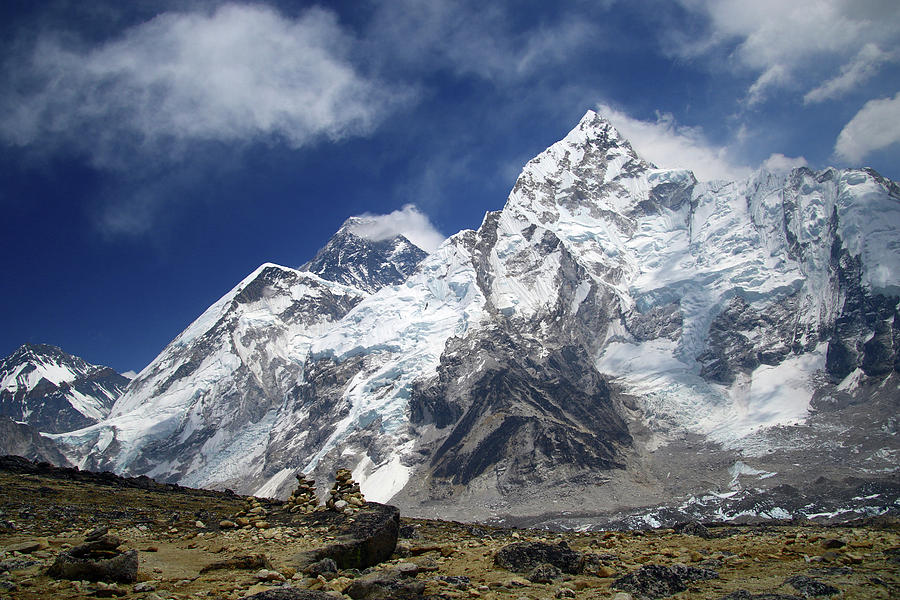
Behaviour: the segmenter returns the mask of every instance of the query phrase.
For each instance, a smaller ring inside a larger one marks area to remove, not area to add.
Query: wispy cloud
[[[722,146],[717,146],[707,141],[701,129],[678,124],[671,114],[657,114],[656,121],[645,121],[633,118],[624,112],[605,104],[597,104],[598,113],[610,120],[617,130],[629,140],[635,150],[640,156],[662,168],[691,168],[699,180],[714,180],[721,179],[732,180],[747,176],[752,170],[748,167],[733,161],[729,156],[729,148]]]
[[[838,137],[835,147],[836,156],[846,160],[852,164],[858,164],[871,153],[894,144],[900,143],[900,92],[892,98],[887,98],[871,100],[844,126]]]
[[[445,240],[445,236],[438,231],[430,221],[428,217],[412,204],[407,204],[400,209],[384,215],[376,215],[367,213],[359,216],[360,220],[352,227],[352,232],[356,235],[370,240],[377,241],[389,239],[402,235],[418,247],[428,252],[432,252]]]
[[[898,52],[884,52],[877,45],[869,43],[865,45],[856,57],[841,68],[840,74],[824,82],[804,95],[804,103],[814,103],[837,98],[841,96],[863,84],[875,76],[885,63],[897,60]]]
[[[97,47],[87,47],[62,35],[45,35],[25,56],[7,57],[7,68],[16,83],[0,95],[0,137],[22,146],[63,145],[76,147],[100,168],[133,167],[135,160],[122,160],[125,155],[164,157],[185,152],[192,141],[235,143],[270,141],[298,148],[322,139],[333,140],[370,133],[407,96],[360,72],[347,57],[347,51],[356,41],[342,29],[333,13],[322,9],[310,9],[294,20],[265,5],[225,5],[211,12],[167,13],[123,32],[121,36]]]
[[[808,166],[807,160],[803,157],[789,157],[779,153],[773,153],[763,162],[762,167],[768,171],[777,173],[788,172],[796,168]]]
[[[896,47],[900,41],[896,3],[882,0],[798,0],[787,2],[780,0],[679,0],[686,10],[707,20],[707,29],[699,36],[670,35],[668,48],[676,55],[691,58],[708,56],[718,63],[726,59],[736,66],[758,75],[747,91],[747,101],[750,106],[765,101],[771,92],[791,86],[807,89],[808,102],[818,101],[842,93],[875,74],[890,56],[877,49]],[[836,74],[821,84],[821,72],[833,64]]]

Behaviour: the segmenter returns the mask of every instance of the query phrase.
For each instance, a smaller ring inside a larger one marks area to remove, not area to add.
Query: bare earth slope
[[[301,553],[331,544],[350,517],[328,511],[305,517],[289,513],[283,501],[258,500],[270,524],[265,528],[232,528],[219,525],[247,507],[247,499],[232,494],[182,488],[142,478],[128,479],[53,467],[8,457],[0,460],[0,599],[125,597],[146,599],[261,598],[345,598],[621,598],[660,597],[693,598],[800,598],[804,597],[889,598],[900,596],[900,523],[887,518],[830,526],[801,522],[735,526],[692,525],[678,533],[672,529],[570,533],[500,528],[433,520],[402,520],[399,542],[391,558],[365,570],[345,569],[316,576],[302,572]],[[86,535],[101,526],[124,541],[124,549],[138,550],[137,582],[116,584],[52,579],[46,572],[59,553],[84,543]],[[574,574],[545,566],[514,573],[503,558],[536,547],[549,549],[551,562],[560,556],[576,557]],[[373,581],[396,587],[379,588]]]

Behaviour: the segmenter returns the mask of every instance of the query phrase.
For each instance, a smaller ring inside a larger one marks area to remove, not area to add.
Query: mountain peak
[[[377,235],[364,235],[358,230],[371,224],[375,221],[364,216],[349,217],[338,231],[311,261],[300,267],[325,279],[350,286],[368,293],[373,293],[386,286],[401,284],[413,271],[428,254],[401,234],[384,237]]]
[[[105,417],[114,400],[121,394],[129,381],[109,368],[90,364],[81,358],[70,354],[53,345],[25,343],[13,353],[0,361],[0,415],[7,415],[17,420],[27,422],[42,431],[58,432],[92,424]]]

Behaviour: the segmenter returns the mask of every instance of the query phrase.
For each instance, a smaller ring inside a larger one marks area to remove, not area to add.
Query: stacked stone
[[[307,514],[316,511],[318,504],[318,498],[316,494],[315,482],[312,480],[307,480],[304,475],[302,473],[295,475],[298,481],[298,485],[287,502],[288,510],[292,513],[300,513]]]
[[[255,497],[247,497],[245,509],[236,514],[235,521],[237,525],[245,528],[268,529],[270,526],[266,519],[267,511]]]
[[[330,509],[350,515],[358,511],[366,502],[360,490],[359,484],[353,481],[351,472],[347,469],[339,469],[336,473],[336,480],[334,485],[330,491],[330,496],[326,502],[326,506]]]

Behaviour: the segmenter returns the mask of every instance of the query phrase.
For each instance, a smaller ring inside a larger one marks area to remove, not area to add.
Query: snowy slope
[[[71,456],[83,467],[110,468],[120,472],[141,474],[198,485],[209,485],[239,482],[256,468],[270,428],[287,390],[302,376],[302,366],[310,342],[329,328],[363,297],[364,293],[305,272],[265,263],[207,310],[183,332],[134,380],[127,393],[115,403],[108,418],[98,425],[56,437],[71,450]]]
[[[0,362],[0,414],[6,415],[46,432],[60,432],[97,422],[107,415],[113,403],[123,392],[129,380],[106,367],[92,365],[80,358],[66,353],[57,347],[43,344],[26,344]]]

